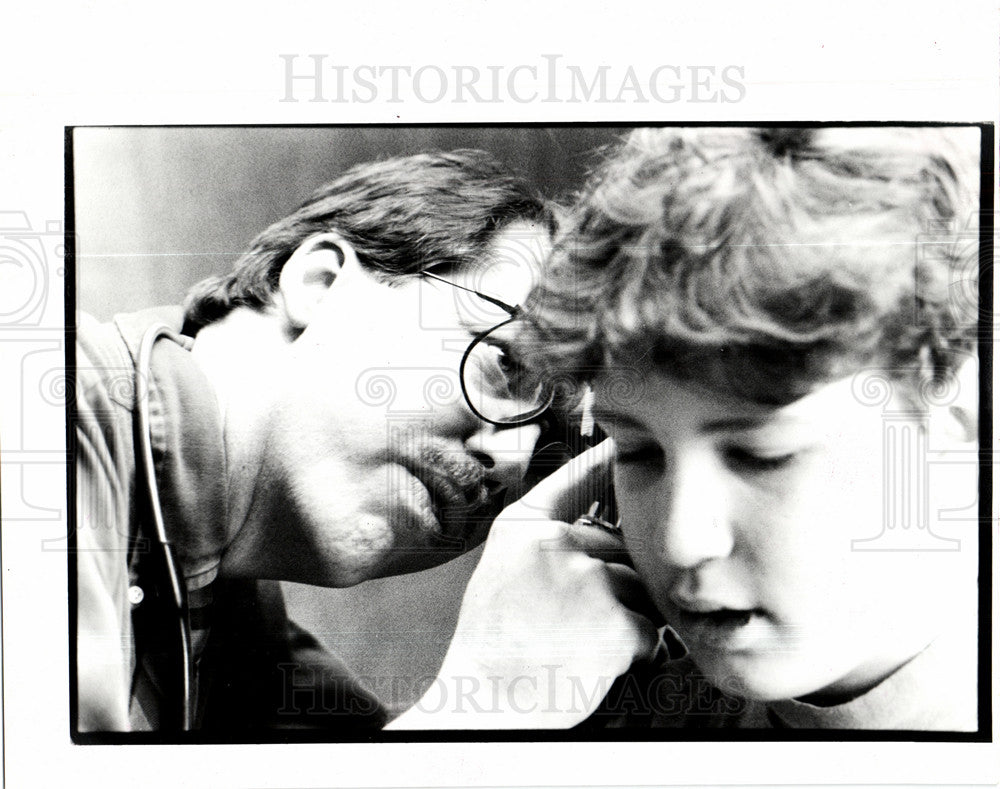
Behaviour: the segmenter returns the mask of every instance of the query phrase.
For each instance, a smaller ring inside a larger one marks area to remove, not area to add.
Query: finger
[[[590,556],[604,561],[617,563],[631,567],[632,561],[626,549],[620,532],[615,532],[582,522],[577,521],[567,526],[566,539],[572,548],[582,551]]]
[[[614,455],[613,442],[607,440],[574,458],[564,466],[543,480],[518,501],[505,510],[504,515],[525,519],[540,519],[572,522],[595,501],[608,501],[611,496],[611,466]]]
[[[633,662],[643,660],[653,660],[660,647],[660,637],[658,627],[653,621],[638,613],[630,611],[629,615],[632,619],[640,640],[635,651]]]
[[[650,597],[645,587],[634,570],[621,564],[607,564],[607,570],[613,591],[618,600],[630,610],[648,620],[657,628],[665,624],[665,619]]]

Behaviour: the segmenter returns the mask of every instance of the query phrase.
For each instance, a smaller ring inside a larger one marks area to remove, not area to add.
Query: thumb
[[[614,444],[608,439],[579,455],[539,483],[521,498],[505,509],[502,516],[526,520],[550,520],[573,522],[596,501],[607,502],[613,497],[611,472],[614,455]]]

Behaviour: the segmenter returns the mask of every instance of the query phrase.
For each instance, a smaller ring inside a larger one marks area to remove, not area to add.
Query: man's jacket
[[[191,634],[190,656],[194,677],[192,699],[197,727],[208,730],[314,726],[338,728],[379,727],[387,718],[378,700],[359,685],[342,663],[287,619],[278,583],[220,579],[218,571],[231,529],[226,510],[226,462],[220,411],[209,382],[184,345],[163,337],[155,344],[148,370],[136,370],[139,342],[149,326],[160,321],[179,331],[181,311],[169,308],[119,316],[108,325],[83,316],[78,333],[74,417],[76,476],[75,558],[76,620],[75,730],[80,732],[167,731],[180,729],[183,670],[177,616],[187,617]],[[151,497],[136,457],[139,398],[147,398],[157,494],[170,541],[184,575],[188,610],[179,612],[171,600],[150,518]]]

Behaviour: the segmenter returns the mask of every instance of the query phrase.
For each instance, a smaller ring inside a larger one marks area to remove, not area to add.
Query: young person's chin
[[[793,660],[776,658],[773,653],[751,652],[699,655],[697,651],[692,651],[691,656],[700,671],[714,685],[726,694],[755,701],[770,702],[804,697],[821,692],[835,680],[831,677],[817,676],[815,662],[800,658]]]

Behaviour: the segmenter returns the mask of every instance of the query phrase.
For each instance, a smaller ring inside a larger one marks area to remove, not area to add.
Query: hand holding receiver
[[[416,706],[395,720],[387,728],[510,729],[567,728],[589,717],[615,680],[638,659],[651,655],[657,646],[656,614],[628,560],[619,537],[609,530],[597,529],[578,516],[591,505],[595,480],[609,476],[613,450],[608,441],[576,457],[502,512],[493,525],[481,560],[468,585],[455,632],[436,682]]]

